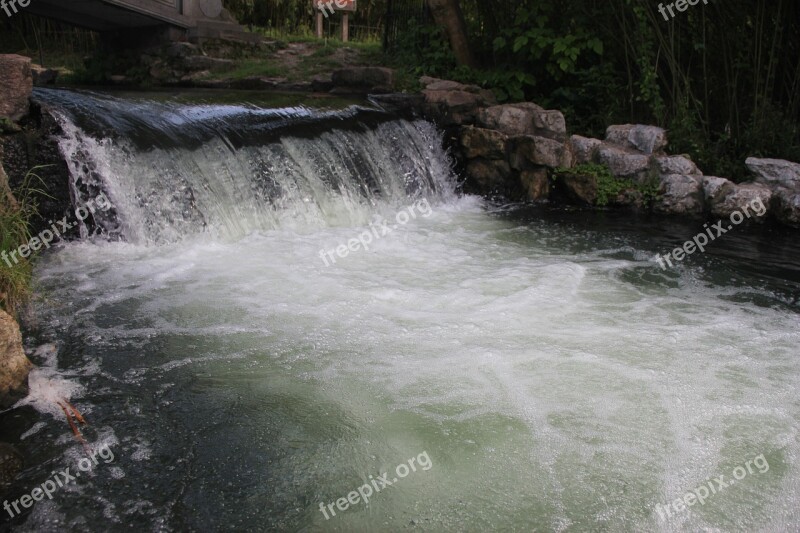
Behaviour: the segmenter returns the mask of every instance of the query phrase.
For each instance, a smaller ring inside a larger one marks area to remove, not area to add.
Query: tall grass
[[[16,198],[12,192],[5,172],[0,164],[0,252],[6,252],[6,258],[0,258],[0,308],[15,317],[19,308],[28,300],[30,293],[32,266],[32,257],[22,259],[17,253],[16,262],[11,258],[10,253],[17,250],[20,246],[28,243],[31,237],[30,233],[31,221],[37,214],[36,196],[44,193],[31,185],[36,181],[42,182],[35,171],[43,167],[35,167],[28,172],[17,192]]]

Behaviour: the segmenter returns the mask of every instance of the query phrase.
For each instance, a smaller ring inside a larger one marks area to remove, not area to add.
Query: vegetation
[[[532,100],[542,105],[563,110],[573,130],[599,137],[610,123],[637,122],[657,124],[669,129],[673,152],[690,154],[705,172],[741,180],[746,174],[743,162],[748,154],[800,160],[800,4],[789,0],[712,0],[712,4],[692,6],[668,21],[658,12],[658,3],[633,0],[523,0],[435,0],[452,5],[448,17],[463,16],[472,53],[483,68],[467,68],[447,47],[454,40],[439,28],[450,28],[447,24],[415,21],[401,32],[393,48],[396,61],[417,75],[426,74],[492,87],[501,101]]]
[[[12,259],[9,254],[30,241],[30,222],[37,214],[36,196],[43,193],[32,186],[32,181],[41,179],[34,173],[40,166],[29,171],[16,195],[12,194],[5,172],[0,165],[0,253],[4,254],[0,260],[0,308],[14,316],[19,308],[28,298],[32,269],[31,258],[21,258],[17,254],[18,262]]]
[[[644,204],[651,205],[659,196],[658,179],[649,180],[645,183],[637,183],[632,180],[615,177],[607,166],[598,164],[584,164],[569,168],[558,168],[553,171],[551,178],[554,182],[565,175],[591,176],[595,178],[597,186],[597,194],[595,205],[602,207],[608,205],[621,194],[626,191],[634,191],[640,193]]]

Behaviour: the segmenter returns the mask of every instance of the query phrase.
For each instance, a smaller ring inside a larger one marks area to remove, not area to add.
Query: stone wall
[[[668,144],[667,131],[654,126],[633,124],[609,126],[603,140],[568,134],[564,115],[558,110],[547,110],[531,102],[498,105],[492,93],[478,87],[423,76],[424,114],[446,129],[449,138],[454,138],[454,152],[466,177],[466,191],[489,197],[500,197],[512,201],[542,201],[571,203],[587,206],[596,205],[599,185],[595,176],[587,172],[561,172],[582,165],[604,165],[620,183],[620,191],[608,202],[611,206],[650,210],[667,215],[726,217],[759,199],[767,208],[768,214],[754,220],[771,218],[785,224],[800,226],[800,165],[787,161],[749,158],[746,163],[755,178],[752,182],[736,184],[724,178],[707,176],[685,155],[671,155],[666,152]],[[642,190],[656,191],[654,200],[646,204]],[[551,179],[556,169],[561,169],[558,180]]]

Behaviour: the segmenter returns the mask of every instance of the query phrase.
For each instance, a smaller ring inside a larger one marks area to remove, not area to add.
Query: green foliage
[[[32,186],[34,180],[42,181],[34,172],[42,167],[31,168],[16,192],[16,197],[11,194],[4,171],[0,168],[0,251],[5,252],[8,259],[0,259],[0,307],[11,315],[15,315],[19,306],[27,300],[31,281],[32,267],[31,259],[15,255],[16,261],[11,258],[10,253],[17,250],[20,246],[28,243],[31,237],[30,232],[31,220],[38,215],[36,197],[45,194]]]
[[[584,164],[569,168],[557,168],[551,173],[551,178],[554,182],[564,175],[589,175],[595,178],[597,185],[597,196],[595,206],[603,207],[608,205],[621,194],[628,190],[641,193],[644,205],[651,205],[659,195],[659,189],[657,180],[650,179],[644,184],[640,184],[632,180],[615,177],[607,166],[599,164]]]

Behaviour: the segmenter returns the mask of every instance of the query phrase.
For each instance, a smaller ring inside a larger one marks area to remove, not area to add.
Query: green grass
[[[234,70],[227,72],[214,75],[213,77],[221,77],[233,79],[241,79],[260,76],[267,77],[278,77],[286,74],[285,69],[277,65],[266,59],[262,60],[258,59],[246,59],[239,62]]]
[[[19,307],[29,298],[32,270],[32,257],[22,258],[17,254],[17,262],[9,254],[30,241],[30,222],[37,213],[36,203],[34,197],[42,192],[30,187],[33,179],[41,180],[34,172],[41,167],[37,167],[28,172],[15,198],[10,189],[5,172],[0,165],[0,251],[5,252],[7,258],[0,258],[0,308],[15,317]]]

